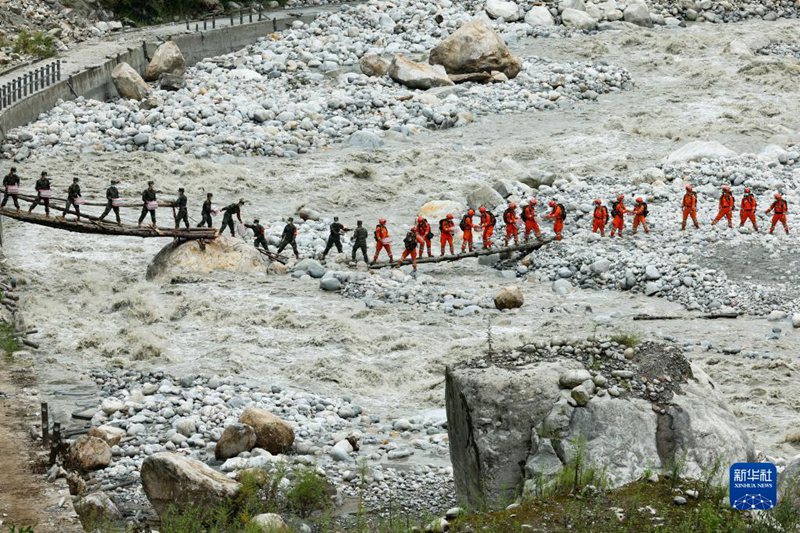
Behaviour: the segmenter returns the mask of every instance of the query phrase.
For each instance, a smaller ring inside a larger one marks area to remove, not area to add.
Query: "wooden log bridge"
[[[449,255],[429,257],[418,257],[416,261],[418,265],[421,264],[446,262],[450,262],[464,259],[499,254],[508,255],[519,253],[517,260],[551,242],[553,238],[544,238],[518,245],[503,247],[495,247],[487,249],[481,249],[470,252],[464,252],[453,255]],[[398,263],[391,263],[387,261],[381,261],[369,266],[372,269],[377,269],[389,266],[394,266]],[[410,258],[406,258],[404,265],[411,264]],[[399,260],[399,255],[396,260]]]
[[[217,238],[217,231],[213,228],[177,228],[157,227],[149,225],[138,226],[102,221],[97,217],[81,214],[81,220],[66,219],[60,216],[52,216],[48,217],[42,214],[34,213],[29,213],[25,210],[19,210],[4,208],[0,208],[0,215],[27,223],[79,233],[148,238],[165,237],[187,240],[211,240]]]

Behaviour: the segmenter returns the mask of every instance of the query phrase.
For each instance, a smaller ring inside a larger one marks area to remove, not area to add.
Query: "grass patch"
[[[20,349],[20,344],[13,326],[10,324],[4,322],[0,322],[0,350],[8,361],[11,359],[13,353]]]
[[[13,51],[18,54],[32,55],[38,58],[50,58],[56,55],[56,50],[53,37],[43,32],[39,31],[31,33],[26,30],[21,30],[13,44]]]
[[[633,348],[642,342],[641,335],[635,333],[625,332],[620,332],[611,336],[610,340],[618,344],[628,347]]]
[[[207,5],[203,0],[101,0],[103,7],[113,10],[118,18],[126,18],[138,25],[143,25],[171,21],[175,19],[196,18],[206,15],[211,14]],[[253,3],[262,5],[264,8],[268,8],[269,0],[262,0]],[[287,0],[277,0],[282,7]],[[228,2],[222,2],[223,6]]]
[[[306,468],[295,472],[295,480],[293,485],[287,493],[286,497],[290,509],[304,519],[317,511],[325,511],[331,504],[328,494],[328,482],[312,469]]]

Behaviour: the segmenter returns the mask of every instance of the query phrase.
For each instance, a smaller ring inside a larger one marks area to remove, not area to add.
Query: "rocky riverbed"
[[[760,213],[761,234],[708,226],[721,184],[730,184],[738,199],[744,186],[754,189],[762,213],[778,189],[790,200],[790,228],[796,222],[798,113],[792,54],[749,55],[729,43],[768,33],[775,42],[791,42],[796,29],[787,21],[750,21],[724,27],[710,24],[645,29],[621,24],[604,31],[529,39],[526,32],[510,46],[522,58],[541,58],[541,65],[606,65],[614,72],[626,72],[632,86],[590,99],[559,97],[554,106],[501,109],[502,85],[476,86],[471,102],[488,107],[462,128],[428,129],[428,117],[415,136],[374,127],[366,143],[325,144],[296,157],[234,157],[211,142],[207,157],[196,157],[192,149],[147,150],[128,143],[87,151],[70,131],[123,104],[87,104],[86,109],[70,108],[76,126],[54,144],[35,147],[19,165],[26,188],[41,168],[47,167],[59,187],[78,173],[87,194],[100,197],[110,175],[123,180],[123,196],[137,197],[148,167],[165,195],[186,186],[194,214],[205,191],[213,191],[220,205],[247,196],[244,217],[265,220],[273,245],[286,217],[312,208],[320,218],[298,224],[302,256],[320,254],[331,217],[338,214],[349,227],[360,218],[371,228],[378,217],[386,217],[396,243],[424,204],[435,199],[463,208],[481,195],[499,212],[508,200],[557,198],[569,208],[565,241],[549,244],[520,264],[498,270],[483,260],[424,266],[415,278],[407,270],[372,273],[346,267],[347,258],[329,256],[326,264],[306,264],[287,275],[254,269],[243,275],[220,270],[145,280],[145,270],[164,243],[63,234],[13,222],[5,224],[6,255],[20,277],[26,321],[38,328],[37,340],[49,348],[38,369],[42,383],[62,418],[76,409],[73,393],[88,396],[81,407],[97,409],[108,396],[122,401],[123,410],[97,416],[96,422],[120,426],[131,440],[120,445],[109,468],[92,475],[101,487],[134,478],[142,456],[169,446],[221,468],[208,451],[218,433],[252,403],[286,416],[310,448],[284,454],[289,463],[307,455],[334,479],[344,501],[358,493],[355,459],[363,455],[385,479],[374,479],[371,508],[380,509],[384,494],[408,491],[408,508],[421,509],[418,487],[437,513],[448,505],[449,475],[441,413],[432,418],[426,413],[443,407],[445,365],[473,359],[491,349],[509,353],[528,344],[546,356],[553,346],[577,345],[591,334],[634,333],[679,344],[689,360],[707,372],[753,440],[759,456],[779,460],[798,454],[797,445],[786,430],[796,418],[797,333],[790,319],[798,310],[794,270],[796,234],[764,236],[766,221]],[[612,240],[591,236],[587,208],[595,197],[609,198],[645,196],[651,205],[651,234]],[[685,175],[698,191],[702,229],[679,232],[679,205]],[[329,456],[329,448],[357,431],[366,447],[347,466]],[[510,283],[519,286],[525,301],[521,308],[500,313],[491,307],[496,292]],[[2,149],[12,155],[34,140],[33,130],[56,118],[54,114]],[[735,320],[698,321],[696,313],[729,310],[745,313]],[[385,80],[368,82],[373,90],[395,95],[412,93]],[[115,495],[133,506],[145,503],[142,493],[128,487]],[[683,316],[678,320],[634,322],[639,313]],[[173,424],[195,415],[195,431],[183,436]],[[327,275],[340,281],[340,291],[320,290]],[[365,76],[353,71],[332,79],[361,79]],[[358,117],[355,104],[337,112]],[[411,429],[396,431],[399,420],[408,420]],[[415,453],[402,459],[390,447]],[[201,396],[220,400],[202,406]]]

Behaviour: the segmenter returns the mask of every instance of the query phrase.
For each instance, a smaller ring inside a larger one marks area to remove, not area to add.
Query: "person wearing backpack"
[[[696,209],[697,203],[697,195],[693,190],[691,185],[687,184],[685,188],[686,192],[682,201],[682,222],[681,231],[685,231],[687,219],[691,218],[696,229],[699,229],[699,224],[697,220],[697,213]]]
[[[609,213],[607,208],[602,203],[600,199],[595,199],[594,202],[593,223],[592,232],[595,233],[600,232],[601,237],[605,237],[605,227],[609,218]]]
[[[778,222],[782,223],[787,235],[789,232],[787,222],[787,218],[788,206],[786,200],[784,200],[781,193],[776,192],[774,196],[775,200],[766,212],[768,214],[774,212],[769,233],[772,234]]]
[[[518,234],[518,228],[516,208],[516,203],[510,202],[503,214],[503,219],[506,226],[505,241],[505,246],[509,245],[510,238],[513,237],[515,245],[519,245]]]
[[[616,201],[612,203],[612,208],[611,213],[613,218],[612,223],[612,229],[609,237],[614,237],[616,231],[619,237],[623,237],[622,233],[624,228],[624,215],[632,213],[624,206],[624,195],[621,194],[617,196]]]
[[[374,232],[374,236],[376,243],[376,250],[371,264],[375,265],[381,251],[385,249],[389,257],[389,262],[393,264],[393,257],[391,247],[391,242],[386,224],[386,219],[380,218],[378,224]]]
[[[635,236],[637,232],[637,228],[641,225],[645,234],[649,234],[649,228],[646,221],[648,214],[648,206],[642,197],[637,197],[635,201],[636,203],[634,207],[633,234]]]
[[[533,198],[529,200],[529,204],[522,209],[521,217],[525,224],[525,241],[528,242],[531,231],[534,233],[537,239],[541,238],[541,232],[538,224],[535,218],[535,207],[538,203],[536,199]]]
[[[562,240],[562,234],[564,226],[564,222],[566,219],[566,211],[564,207],[561,203],[557,203],[554,199],[548,202],[548,206],[551,208],[551,212],[546,215],[545,218],[553,221],[553,232],[554,230],[556,240]]]
[[[727,219],[729,229],[733,229],[732,220],[732,214],[735,204],[735,200],[728,185],[724,185],[722,188],[722,193],[719,200],[719,208],[718,213],[714,220],[711,223],[712,226],[719,222],[723,217]]]
[[[493,234],[496,223],[496,216],[484,207],[482,205],[479,209],[480,215],[480,226],[482,229],[483,248],[488,249],[492,248],[492,243],[491,238]]]
[[[417,270],[417,265],[416,261],[417,257],[418,235],[418,231],[417,227],[412,227],[407,233],[404,239],[404,251],[403,251],[400,259],[397,264],[398,268],[402,266],[404,260],[410,256],[414,272]]]
[[[473,250],[473,217],[475,213],[473,209],[469,209],[467,213],[462,218],[460,224],[460,228],[463,232],[462,237],[461,253],[464,253],[467,248],[471,253]]]
[[[755,214],[757,209],[757,201],[749,188],[744,188],[744,195],[742,198],[740,206],[740,227],[743,227],[748,220],[753,224],[754,231],[758,232],[758,228]]]
[[[431,240],[433,236],[429,222],[424,217],[420,216],[417,219],[416,229],[417,237],[420,247],[419,254],[421,257],[427,246],[427,251],[428,257],[432,257],[431,246]]]
[[[447,214],[445,219],[440,220],[439,224],[440,234],[440,239],[441,251],[440,256],[444,256],[445,252],[446,246],[449,245],[451,255],[455,255],[454,250],[453,239],[455,231],[454,215],[451,213]]]

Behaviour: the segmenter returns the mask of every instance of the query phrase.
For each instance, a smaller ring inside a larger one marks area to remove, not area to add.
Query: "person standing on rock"
[[[178,189],[179,194],[173,206],[177,208],[177,212],[175,216],[175,228],[178,229],[183,220],[186,229],[189,229],[188,212],[187,203],[189,203],[185,194],[185,189],[182,187]]]
[[[341,238],[347,230],[344,225],[341,224],[338,217],[334,217],[333,222],[329,227],[330,231],[326,246],[321,258],[324,261],[329,251],[335,246],[338,253],[342,253],[343,250],[342,245]]]
[[[369,263],[367,252],[367,238],[368,234],[367,229],[363,227],[363,222],[359,219],[353,236],[354,241],[352,251],[352,262],[356,263],[356,254],[359,249],[362,253],[365,263]]]
[[[287,246],[291,245],[296,259],[299,259],[299,254],[296,242],[297,233],[297,229],[293,222],[293,217],[289,217],[282,233],[281,241],[278,246],[277,253],[280,254]],[[243,200],[239,201],[243,203]]]
[[[386,226],[386,219],[382,218],[379,221],[374,233],[374,237],[376,241],[376,250],[371,264],[375,265],[381,251],[385,249],[389,257],[389,262],[393,264],[393,257],[391,247],[391,241],[389,237],[388,229]]]
[[[74,209],[76,214],[76,220],[80,221],[80,203],[82,203],[81,198],[81,190],[79,184],[79,178],[75,177],[72,184],[70,186],[67,191],[67,198],[65,207],[62,214],[62,218],[66,216],[71,206]]]
[[[505,246],[509,245],[510,238],[513,237],[515,245],[519,245],[518,232],[518,219],[516,211],[516,203],[510,202],[503,214],[503,219],[506,226],[505,239]]]
[[[767,214],[773,212],[773,216],[769,233],[772,234],[778,222],[780,222],[783,226],[786,234],[789,233],[787,222],[788,204],[783,198],[781,193],[776,192],[774,196],[775,200],[766,211]]]
[[[612,221],[612,227],[610,237],[614,237],[617,231],[619,237],[623,237],[624,221],[624,215],[632,213],[624,206],[624,195],[621,194],[617,196],[616,202],[612,202],[612,207],[611,214],[613,218]]]
[[[152,225],[156,226],[156,210],[158,206],[157,197],[157,192],[154,186],[154,182],[149,180],[148,187],[142,193],[142,210],[138,222],[138,226],[141,227],[143,222],[149,211]]]
[[[462,237],[461,253],[464,253],[468,246],[468,251],[472,253],[474,244],[473,239],[473,226],[474,228],[473,219],[475,213],[473,209],[469,209],[467,213],[462,218],[460,224],[460,228],[463,232]]]
[[[412,227],[407,233],[404,239],[404,251],[403,251],[400,259],[397,264],[398,268],[402,266],[404,260],[410,256],[414,272],[417,270],[417,265],[416,261],[417,257],[417,248],[419,236],[418,233],[418,227]],[[420,256],[422,252],[422,248],[420,248]]]
[[[222,209],[223,215],[222,223],[220,229],[220,235],[223,235],[226,228],[230,229],[231,236],[235,237],[235,233],[233,217],[236,216],[240,224],[242,223],[241,212],[241,208],[245,203],[245,199],[241,199],[237,202],[229,205]]]
[[[553,221],[553,229],[556,240],[562,240],[563,236],[562,236],[564,224],[566,217],[566,211],[563,205],[554,200],[548,201],[548,205],[551,209],[551,212],[544,217]]]
[[[3,178],[4,194],[2,202],[0,203],[0,207],[5,208],[5,207],[10,196],[17,211],[20,209],[18,200],[18,196],[20,183],[20,178],[16,171],[16,167],[12,167],[7,175]]]
[[[44,205],[46,217],[49,217],[50,213],[49,207],[51,194],[51,183],[48,177],[48,172],[43,171],[40,178],[36,182],[35,187],[37,194],[28,211],[30,214],[40,203]]]
[[[490,249],[492,246],[491,238],[493,234],[496,223],[496,218],[493,213],[492,213],[483,206],[479,206],[480,220],[480,227],[482,230],[482,240],[484,249]]]
[[[106,191],[107,203],[104,211],[98,219],[102,222],[109,213],[113,210],[116,218],[117,224],[121,224],[119,204],[119,199],[120,197],[118,189],[116,186],[119,182],[112,179],[109,186]]]
[[[757,201],[749,188],[744,188],[744,195],[742,198],[740,206],[740,227],[744,227],[745,223],[749,220],[753,225],[754,231],[758,232],[757,222],[756,219]]]
[[[207,193],[207,197],[205,201],[202,206],[201,213],[201,220],[197,227],[203,227],[205,224],[209,228],[213,227],[212,216],[213,205],[212,203],[213,193]]]
[[[455,230],[454,215],[450,212],[446,217],[439,222],[441,251],[440,256],[444,256],[446,248],[449,244],[450,254],[454,256],[454,246],[453,241]]]
[[[693,190],[691,185],[687,184],[685,188],[686,192],[682,201],[682,222],[681,231],[685,231],[687,219],[691,218],[696,229],[699,229],[699,224],[697,220],[697,195]]]
[[[636,202],[633,211],[634,215],[633,226],[633,230],[632,232],[635,237],[638,227],[641,225],[645,234],[649,234],[649,228],[646,219],[648,215],[648,206],[642,197],[637,197],[635,201]]]
[[[246,228],[253,230],[254,234],[254,247],[258,249],[260,245],[265,251],[269,251],[268,243],[265,237],[265,228],[260,224],[259,219],[254,219],[252,224],[245,224]]]
[[[595,233],[600,232],[601,237],[605,237],[605,228],[609,218],[609,213],[607,208],[603,205],[601,199],[595,199],[594,202],[593,223],[592,232]]]
[[[524,207],[521,213],[521,218],[524,222],[525,226],[525,241],[528,242],[532,231],[537,239],[541,239],[541,231],[535,217],[535,207],[538,203],[536,199],[532,197],[529,201],[528,205]]]
[[[418,241],[419,239],[420,247],[419,256],[421,257],[425,251],[426,246],[428,257],[432,257],[431,245],[431,240],[433,236],[429,222],[423,216],[419,216],[417,220],[416,231]]]
[[[735,200],[728,185],[724,185],[722,188],[722,192],[719,201],[719,208],[718,213],[711,223],[712,226],[716,225],[723,217],[727,219],[729,229],[733,229],[732,220],[732,213],[735,206]]]

